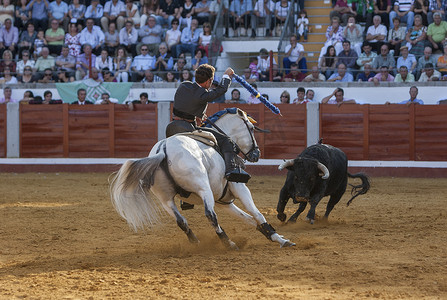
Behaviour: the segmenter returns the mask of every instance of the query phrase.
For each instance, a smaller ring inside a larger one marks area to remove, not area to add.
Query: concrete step
[[[325,34],[321,33],[312,33],[308,34],[308,39],[307,43],[317,43],[323,43],[326,41],[326,37]],[[303,38],[301,38],[301,43],[304,44],[307,42],[305,42],[303,40]]]
[[[313,7],[306,9],[308,16],[309,17],[317,15],[324,15],[329,16],[330,13],[333,9],[329,7]]]
[[[323,24],[328,23],[330,22],[329,15],[329,14],[325,15],[308,15],[309,23],[312,24]]]
[[[324,42],[322,43],[313,42],[309,42],[307,43],[302,43],[303,46],[305,50],[305,52],[317,52],[319,53],[324,44]]]
[[[308,27],[310,28],[310,33],[321,33],[325,34],[328,26],[329,26],[329,23],[325,23],[327,24],[312,24]]]
[[[332,7],[332,4],[330,0],[306,0],[304,3],[304,8],[305,8],[307,12],[307,10],[312,7]]]

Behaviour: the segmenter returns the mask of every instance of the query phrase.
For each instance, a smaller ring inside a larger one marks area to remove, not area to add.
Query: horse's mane
[[[214,123],[222,117],[227,114],[237,114],[238,108],[232,107],[234,108],[227,108],[218,112],[207,118],[203,124],[200,126],[204,127],[211,128],[213,123]]]

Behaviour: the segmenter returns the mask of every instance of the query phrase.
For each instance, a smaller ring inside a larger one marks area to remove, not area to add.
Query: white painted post
[[[306,104],[307,112],[307,147],[308,147],[315,144],[319,141],[320,136],[319,135],[320,130],[319,127],[320,126],[319,121],[319,103],[315,102],[309,102]]]
[[[20,131],[19,108],[19,103],[7,103],[7,142],[6,140],[7,145],[7,149],[6,158],[18,158],[20,155],[20,134],[19,136]]]
[[[170,107],[171,102],[159,102],[157,103],[158,115],[157,113],[158,121],[158,140],[161,140],[166,138],[166,128],[168,124],[169,124],[171,120],[171,116]]]

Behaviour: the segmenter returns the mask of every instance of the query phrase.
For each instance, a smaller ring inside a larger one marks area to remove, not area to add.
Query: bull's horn
[[[319,162],[318,163],[318,169],[322,171],[323,172],[322,179],[326,179],[329,178],[330,173],[329,172],[329,171],[325,165]]]
[[[292,159],[288,160],[284,160],[284,162],[283,163],[279,165],[278,169],[280,170],[284,170],[283,169],[288,167],[289,166],[293,166],[294,162],[294,160]]]

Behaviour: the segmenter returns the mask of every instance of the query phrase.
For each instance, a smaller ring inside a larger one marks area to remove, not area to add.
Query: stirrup
[[[247,183],[251,177],[250,175],[240,168],[235,168],[231,170],[230,169],[227,173],[226,171],[225,177],[228,181],[232,182],[236,182]]]

